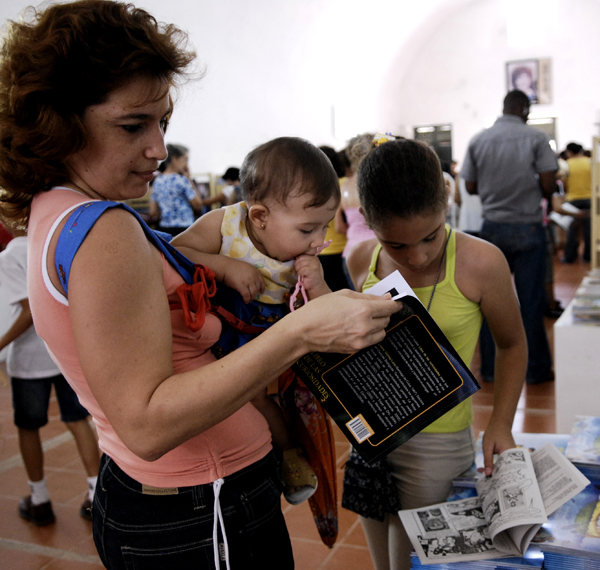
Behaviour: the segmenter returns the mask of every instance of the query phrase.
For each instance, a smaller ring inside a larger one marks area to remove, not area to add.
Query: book
[[[514,556],[523,557],[535,535],[550,515],[588,486],[589,482],[552,443],[548,443],[531,453],[526,447],[508,449],[498,456],[491,476],[482,478],[476,483],[477,496],[461,500],[433,505],[427,507],[399,511],[399,515],[415,551],[423,565],[445,562],[465,562]]]
[[[370,463],[386,455],[478,390],[480,386],[445,336],[397,270],[368,292],[379,295],[392,291],[393,298],[402,301],[403,308],[392,316],[383,341],[351,355],[330,353],[312,352],[299,359],[291,368],[313,393],[365,461]]]
[[[570,438],[569,434],[528,433],[527,433],[515,433],[513,436],[517,447],[526,447],[532,452],[550,442],[562,453],[564,454]],[[482,445],[484,432],[480,430],[475,445],[475,459],[473,465],[468,469],[453,479],[453,484],[455,488],[470,487],[475,488],[477,481],[484,476],[479,470],[484,468],[484,459]]]
[[[561,214],[553,210],[548,216],[551,221],[552,221],[565,231],[568,231],[569,227],[573,223],[574,219],[573,217],[565,214]]]
[[[588,477],[593,480],[600,480],[600,417],[588,416],[576,416],[572,428],[567,447],[565,453],[566,457]]]
[[[542,528],[536,537],[536,545],[543,552],[545,561],[544,568],[553,569],[574,568],[600,568],[600,528],[599,524],[600,510],[600,483],[592,482],[582,491],[570,499],[549,517],[548,521]]]
[[[600,278],[594,277],[587,275],[583,279],[578,288],[575,295],[577,297],[600,298]]]

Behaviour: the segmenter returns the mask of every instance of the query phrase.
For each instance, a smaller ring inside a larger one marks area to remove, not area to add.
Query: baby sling
[[[210,269],[192,262],[169,243],[171,236],[151,229],[135,210],[123,203],[107,201],[93,201],[81,204],[71,212],[57,242],[55,264],[64,292],[68,295],[68,285],[72,262],[79,248],[95,223],[103,213],[112,208],[123,208],[136,217],[149,241],[159,250],[185,282],[176,289],[179,301],[170,303],[171,310],[182,309],[187,327],[194,331],[200,330],[204,324],[206,313],[212,313],[241,334],[251,337],[255,336],[273,323],[266,323],[261,326],[244,322],[223,307],[212,304],[210,299],[214,297],[217,291],[214,273]],[[335,542],[338,531],[335,443],[331,423],[327,415],[310,391],[300,382],[292,371],[288,370],[279,378],[279,389],[280,401],[288,428],[300,441],[307,453],[308,459],[319,480],[318,488],[309,502],[322,541],[331,548]]]

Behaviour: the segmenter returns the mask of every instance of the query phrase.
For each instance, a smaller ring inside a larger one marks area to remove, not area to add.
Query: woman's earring
[[[263,222],[261,225],[261,229],[265,230],[263,229],[265,229],[265,225]]]

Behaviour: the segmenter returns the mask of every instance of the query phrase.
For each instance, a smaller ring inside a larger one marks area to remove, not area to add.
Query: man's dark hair
[[[573,142],[572,142],[568,144],[567,143],[566,150],[569,151],[574,154],[580,154],[583,150],[583,146],[577,143]]]
[[[240,174],[240,169],[235,167],[229,167],[225,172],[222,177],[224,181],[230,181],[234,182],[239,180]]]
[[[320,146],[319,149],[328,157],[331,162],[338,177],[339,178],[344,177],[346,173],[346,165],[342,163],[339,153],[333,148],[329,146]]]
[[[519,114],[523,108],[530,106],[530,101],[527,95],[523,92],[519,90],[511,91],[505,96],[503,104],[503,110],[504,114]]]

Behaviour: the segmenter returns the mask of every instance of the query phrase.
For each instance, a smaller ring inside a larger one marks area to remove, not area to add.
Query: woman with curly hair
[[[231,355],[216,361],[209,349],[220,335],[220,321],[208,311],[215,275],[207,268],[195,267],[119,201],[144,196],[166,154],[164,135],[172,110],[171,88],[184,76],[195,55],[185,48],[185,35],[173,25],[159,24],[150,14],[129,4],[104,0],[82,0],[33,11],[27,20],[11,23],[0,54],[0,216],[11,225],[28,225],[29,297],[36,328],[81,402],[93,416],[103,454],[92,512],[95,544],[106,568],[220,568],[222,558],[227,567],[293,568],[292,551],[280,504],[281,485],[266,422],[249,401],[304,353],[316,350],[349,353],[382,340],[389,315],[398,309],[392,300],[339,292],[315,299]]]

